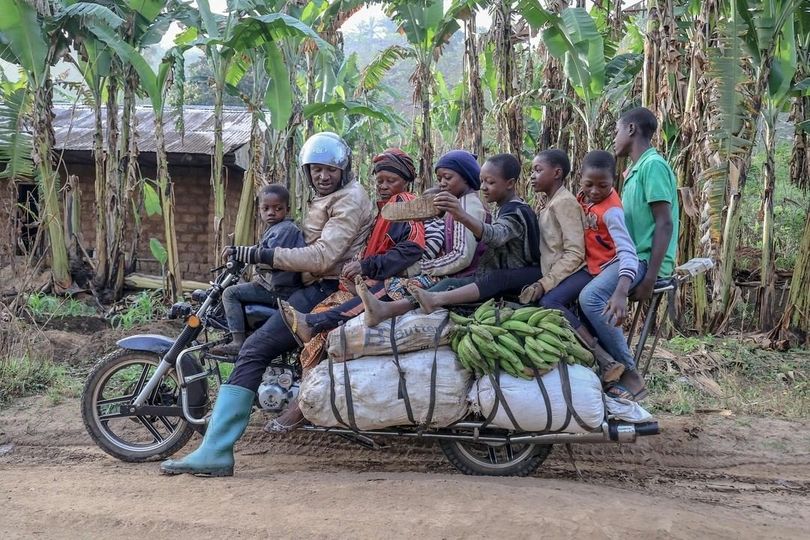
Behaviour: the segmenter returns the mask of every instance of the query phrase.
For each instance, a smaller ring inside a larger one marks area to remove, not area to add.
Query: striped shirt
[[[422,256],[422,260],[429,260],[434,259],[440,256],[444,243],[444,221],[440,218],[435,218],[425,222],[425,248]]]
[[[478,242],[472,232],[459,222],[454,222],[450,234],[452,234],[452,245],[448,245],[449,241],[448,237],[445,238],[445,253],[440,257],[426,261],[422,261],[422,272],[432,276],[453,276],[468,270],[475,262]],[[472,191],[459,198],[461,208],[473,217],[482,221],[487,221],[487,211],[482,204],[478,191]],[[448,230],[451,217],[448,213],[445,217],[445,224]]]

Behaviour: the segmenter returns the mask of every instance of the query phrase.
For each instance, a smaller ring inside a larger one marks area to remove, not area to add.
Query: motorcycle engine
[[[269,366],[265,372],[261,383],[257,391],[259,402],[262,410],[270,412],[280,412],[286,407],[288,403],[297,397],[299,390],[299,385],[294,376],[292,369],[274,366]]]

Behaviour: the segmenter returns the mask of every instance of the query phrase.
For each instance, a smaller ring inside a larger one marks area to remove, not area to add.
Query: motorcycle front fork
[[[196,374],[185,376],[182,367],[184,358],[189,354],[217,345],[220,341],[204,343],[184,349],[178,356],[174,366],[164,359],[159,364],[157,368],[133,402],[132,406],[139,407],[144,405],[163,379],[173,367],[176,371],[181,391],[181,399],[183,416],[190,423],[196,425],[205,425],[208,420],[208,415],[198,418],[191,413],[188,402],[188,386],[200,380],[215,374],[220,384],[222,383],[217,359],[211,359],[212,364],[208,369]]]

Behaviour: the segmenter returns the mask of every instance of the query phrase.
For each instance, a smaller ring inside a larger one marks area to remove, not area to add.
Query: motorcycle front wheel
[[[501,476],[513,476],[524,477],[530,475],[545,461],[552,449],[552,445],[520,444],[511,444],[507,443],[498,445],[454,440],[439,440],[440,447],[450,463],[458,470],[466,475]]]
[[[90,436],[101,449],[115,458],[128,462],[140,462],[163,459],[175,453],[185,445],[194,433],[192,426],[181,416],[162,416],[134,415],[122,412],[120,407],[132,402],[155,371],[161,360],[156,354],[140,351],[118,350],[100,359],[92,369],[83,389],[81,403],[83,421]],[[160,406],[181,406],[180,389],[175,371],[171,369],[147,399],[147,405]]]

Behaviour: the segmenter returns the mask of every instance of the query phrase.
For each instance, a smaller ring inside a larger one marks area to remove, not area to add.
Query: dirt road
[[[454,472],[433,445],[395,441],[384,451],[367,450],[337,438],[300,434],[274,441],[260,431],[259,417],[238,448],[236,477],[228,479],[159,476],[156,463],[128,464],[115,461],[93,446],[83,429],[75,400],[53,407],[43,399],[28,399],[0,413],[0,538],[141,538],[163,536],[321,538],[466,538],[489,537],[520,538],[803,538],[810,523],[810,422],[791,422],[711,414],[661,419],[665,434],[625,446],[580,446],[574,453],[584,478],[579,481],[564,451],[557,449],[533,478],[469,478]]]

